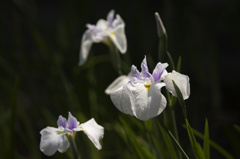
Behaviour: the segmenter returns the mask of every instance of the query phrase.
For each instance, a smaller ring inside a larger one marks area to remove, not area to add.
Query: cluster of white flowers
[[[188,76],[177,72],[174,69],[170,74],[166,70],[168,64],[159,62],[151,74],[148,69],[146,55],[141,63],[141,73],[133,64],[130,73],[127,75],[123,75],[114,80],[105,91],[106,94],[110,95],[112,102],[121,112],[134,116],[139,119],[145,121],[157,116],[164,110],[167,104],[166,98],[164,96],[161,92],[161,88],[165,87],[173,96],[177,96],[173,82],[174,81],[180,90],[184,99],[188,98],[190,94],[190,85]],[[49,127],[44,128],[40,133],[41,134],[40,149],[43,153],[49,156],[54,154],[57,150],[60,152],[65,152],[69,146],[68,136],[74,135],[78,131],[83,131],[95,145],[97,149],[101,149],[101,146],[99,142],[103,137],[104,133],[104,128],[96,123],[95,119],[92,119],[82,124],[79,123],[76,118],[72,116],[69,111],[68,121],[60,115],[57,123],[59,128]],[[119,15],[116,15],[116,19],[114,19],[114,10],[111,10],[107,16],[107,20],[101,19],[98,21],[96,25],[87,24],[87,29],[83,35],[81,43],[79,65],[83,65],[87,59],[91,47],[93,42],[97,43],[102,42],[108,44],[112,42],[121,53],[125,53],[127,49],[127,42],[125,32],[125,24]]]

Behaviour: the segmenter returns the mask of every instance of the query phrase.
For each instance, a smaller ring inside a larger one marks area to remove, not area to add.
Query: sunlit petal
[[[88,121],[84,123],[83,123],[78,127],[81,127],[83,131],[93,143],[99,151],[102,148],[99,142],[99,140],[101,140],[103,138],[104,134],[104,128],[96,123],[96,122],[93,118]]]
[[[127,86],[129,91],[132,108],[134,115],[139,119],[144,121],[154,117],[158,115],[163,111],[166,106],[166,101],[165,97],[160,93],[161,86],[162,87],[166,85],[163,83],[159,83],[156,85],[151,85],[149,89],[144,86],[143,84],[139,83],[133,84],[135,83],[128,83],[128,85]]]
[[[124,75],[123,75],[121,76],[120,76],[116,79],[109,85],[105,91],[105,93],[109,95],[109,94],[122,86],[127,83],[130,79],[128,76]]]
[[[181,74],[173,70],[172,73],[168,73],[165,78],[164,81],[166,84],[166,86],[167,90],[175,96],[177,96],[174,86],[172,82],[172,80],[174,81],[179,88],[182,94],[184,99],[187,99],[189,97],[190,93],[190,88],[189,77],[187,75]]]
[[[133,115],[133,111],[131,107],[129,92],[126,86],[126,84],[124,85],[111,93],[110,96],[113,103],[117,109],[126,114]]]

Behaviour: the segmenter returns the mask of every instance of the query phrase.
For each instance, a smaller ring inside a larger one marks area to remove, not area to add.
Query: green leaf
[[[211,140],[210,141],[210,146],[211,146],[216,150],[227,159],[234,159],[234,157],[228,152],[223,148],[215,142]],[[204,139],[204,138],[203,134],[198,131],[194,129],[192,129],[193,133],[198,137],[202,139]],[[183,127],[187,128],[187,127],[185,124]]]
[[[185,158],[189,159],[189,158],[179,143],[175,138],[172,133],[168,130],[168,133],[175,143],[180,151],[181,153],[182,151],[182,153],[185,157]]]
[[[186,123],[188,134],[190,141],[193,152],[196,159],[203,159],[205,158],[204,153],[201,147],[197,141],[196,140],[194,134],[190,125],[187,119],[186,118]]]
[[[179,72],[181,71],[181,57],[180,55],[178,61],[176,71]]]
[[[183,113],[185,119],[187,119],[186,106],[186,105],[181,92],[180,90],[174,81],[172,81],[176,92],[179,103],[181,106]]]
[[[205,123],[204,138],[203,146],[205,157],[206,159],[210,159],[210,153],[209,138],[209,133],[208,120],[206,119]]]
[[[127,121],[124,121],[126,120],[122,118],[124,117],[120,117],[120,120],[123,125],[125,129],[128,143],[129,147],[132,151],[133,154],[136,159],[155,159],[155,158],[151,152],[145,147],[144,147],[142,143],[140,143],[139,139],[140,138],[136,136],[134,132],[129,125]]]
[[[170,62],[170,67],[171,65],[172,70],[176,70],[175,67],[171,54],[167,51],[168,52],[166,52]]]
[[[163,137],[164,142],[166,145],[168,152],[168,158],[172,158],[173,159],[178,158],[175,147],[174,146],[171,139],[165,129],[157,122],[157,124]]]

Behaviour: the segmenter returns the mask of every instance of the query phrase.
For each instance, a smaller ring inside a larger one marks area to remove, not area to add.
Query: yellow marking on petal
[[[64,131],[60,131],[59,133],[58,131],[58,135],[59,135]]]
[[[148,91],[151,85],[151,83],[146,83],[148,84],[144,84],[144,85],[147,90]]]
[[[113,32],[109,33],[113,36],[115,36],[115,34]]]

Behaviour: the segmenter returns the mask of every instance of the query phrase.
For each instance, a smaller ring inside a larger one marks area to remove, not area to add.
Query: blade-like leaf
[[[210,146],[211,146],[221,154],[227,159],[234,159],[234,157],[228,152],[223,148],[215,142],[211,140],[210,141]],[[193,133],[198,137],[202,139],[204,139],[204,135],[198,131],[192,128]],[[187,128],[187,126],[185,125],[182,127]]]
[[[206,159],[210,159],[210,153],[209,138],[209,131],[208,122],[206,118],[205,124],[204,137],[203,146],[205,157]]]
[[[128,142],[129,145],[130,143],[130,147],[135,158],[140,159],[147,159],[145,158],[151,159],[155,159],[155,158],[151,152],[139,142],[139,140],[132,129],[131,128],[128,123],[129,122],[127,122],[121,117],[120,116],[120,120],[124,127],[125,128]]]
[[[180,55],[178,61],[176,71],[179,72],[181,71],[181,57]]]
[[[196,159],[204,159],[205,157],[202,149],[198,142],[196,140],[194,134],[190,125],[187,119],[186,120],[186,124],[189,137],[190,141],[193,151],[194,155]]]
[[[181,92],[180,90],[174,81],[172,81],[177,95],[178,100],[181,106],[183,113],[185,119],[187,119],[186,106],[186,105]]]
[[[157,122],[159,129],[163,137],[164,142],[166,145],[167,149],[169,152],[169,158],[173,158],[172,159],[178,158],[177,155],[176,151],[171,139],[165,129]]]

